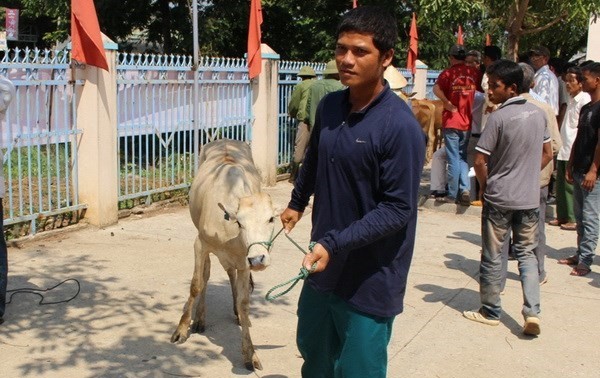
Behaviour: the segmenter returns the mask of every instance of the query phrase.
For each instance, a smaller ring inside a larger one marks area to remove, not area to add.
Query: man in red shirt
[[[483,76],[479,69],[465,65],[466,51],[463,45],[453,45],[449,51],[449,58],[451,66],[440,74],[433,89],[434,94],[444,103],[444,109],[442,117],[443,134],[447,153],[448,167],[448,195],[444,202],[457,202],[468,207],[470,203],[470,180],[468,176],[467,149],[470,132],[475,91],[482,91],[480,83]]]

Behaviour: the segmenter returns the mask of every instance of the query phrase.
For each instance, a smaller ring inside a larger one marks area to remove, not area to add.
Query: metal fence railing
[[[319,77],[325,68],[325,63],[316,63],[292,61],[280,61],[278,69],[279,76],[278,81],[278,102],[279,106],[278,113],[278,155],[277,166],[280,170],[288,166],[292,160],[294,145],[297,129],[297,121],[288,116],[288,105],[295,85],[299,83],[299,79],[297,75],[301,67],[306,65],[311,66]]]
[[[0,73],[12,81],[16,88],[16,94],[0,126],[0,145],[4,153],[4,174],[6,182],[6,192],[4,200],[4,225],[23,225],[18,236],[34,233],[39,229],[56,228],[79,217],[79,211],[85,208],[85,204],[79,203],[77,169],[78,136],[83,131],[76,128],[76,87],[83,83],[70,81],[70,59],[68,50],[17,49],[3,52],[0,61]]]
[[[121,207],[128,207],[129,201],[148,201],[152,196],[189,188],[195,174],[198,147],[216,139],[225,138],[252,141],[252,92],[245,59],[217,58],[202,58],[198,69],[197,120],[194,119],[194,74],[191,56],[119,53],[117,57],[117,111],[118,199]],[[34,233],[54,221],[54,227],[71,217],[78,217],[87,204],[80,203],[77,171],[79,141],[84,130],[77,130],[76,95],[85,82],[72,80],[69,50],[16,49],[0,54],[0,72],[16,85],[16,95],[1,124],[0,143],[4,153],[4,170],[7,191],[4,201],[5,226],[26,224],[24,233]],[[287,107],[294,87],[298,82],[297,73],[304,64],[313,67],[319,77],[325,67],[324,63],[279,61],[277,90],[278,102],[278,152],[276,165],[281,174],[287,168],[292,158],[297,125],[289,116]],[[427,77],[427,97],[432,98],[431,89],[439,73],[431,70]],[[400,70],[408,80],[408,92],[412,87],[412,76],[405,70]]]
[[[192,56],[119,54],[117,70],[118,104],[119,201],[151,196],[155,194],[189,187],[194,176],[197,147],[219,138],[249,140],[252,118],[250,85],[248,79],[245,59],[202,58],[199,69],[199,120],[194,122],[193,105],[194,72],[192,68]]]

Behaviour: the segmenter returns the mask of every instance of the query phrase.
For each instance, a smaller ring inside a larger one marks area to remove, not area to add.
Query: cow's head
[[[226,219],[232,222],[236,222],[239,228],[242,242],[247,251],[247,261],[251,270],[258,271],[263,270],[270,265],[270,249],[278,214],[273,208],[272,202],[270,196],[265,193],[258,193],[247,197],[240,198],[238,209],[235,213],[227,209],[220,203],[217,205],[224,211]]]

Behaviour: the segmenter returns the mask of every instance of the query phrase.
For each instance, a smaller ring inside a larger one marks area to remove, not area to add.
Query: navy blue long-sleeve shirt
[[[319,104],[316,120],[307,152],[288,206],[302,213],[314,193],[311,239],[323,245],[330,255],[329,264],[323,272],[309,275],[308,283],[318,291],[335,293],[359,311],[378,316],[389,317],[401,313],[409,268],[412,257],[416,230],[418,191],[425,153],[425,137],[408,106],[386,84],[385,88],[372,103],[359,112],[350,113],[349,90],[330,93]]]

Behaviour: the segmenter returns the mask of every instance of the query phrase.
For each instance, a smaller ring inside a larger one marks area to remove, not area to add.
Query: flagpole
[[[194,76],[193,89],[193,122],[192,124],[194,128],[193,133],[193,141],[194,145],[193,149],[194,153],[194,176],[198,170],[199,158],[199,146],[200,142],[199,138],[200,134],[199,129],[200,122],[199,121],[199,53],[198,30],[198,0],[192,0],[193,2],[193,63]]]

